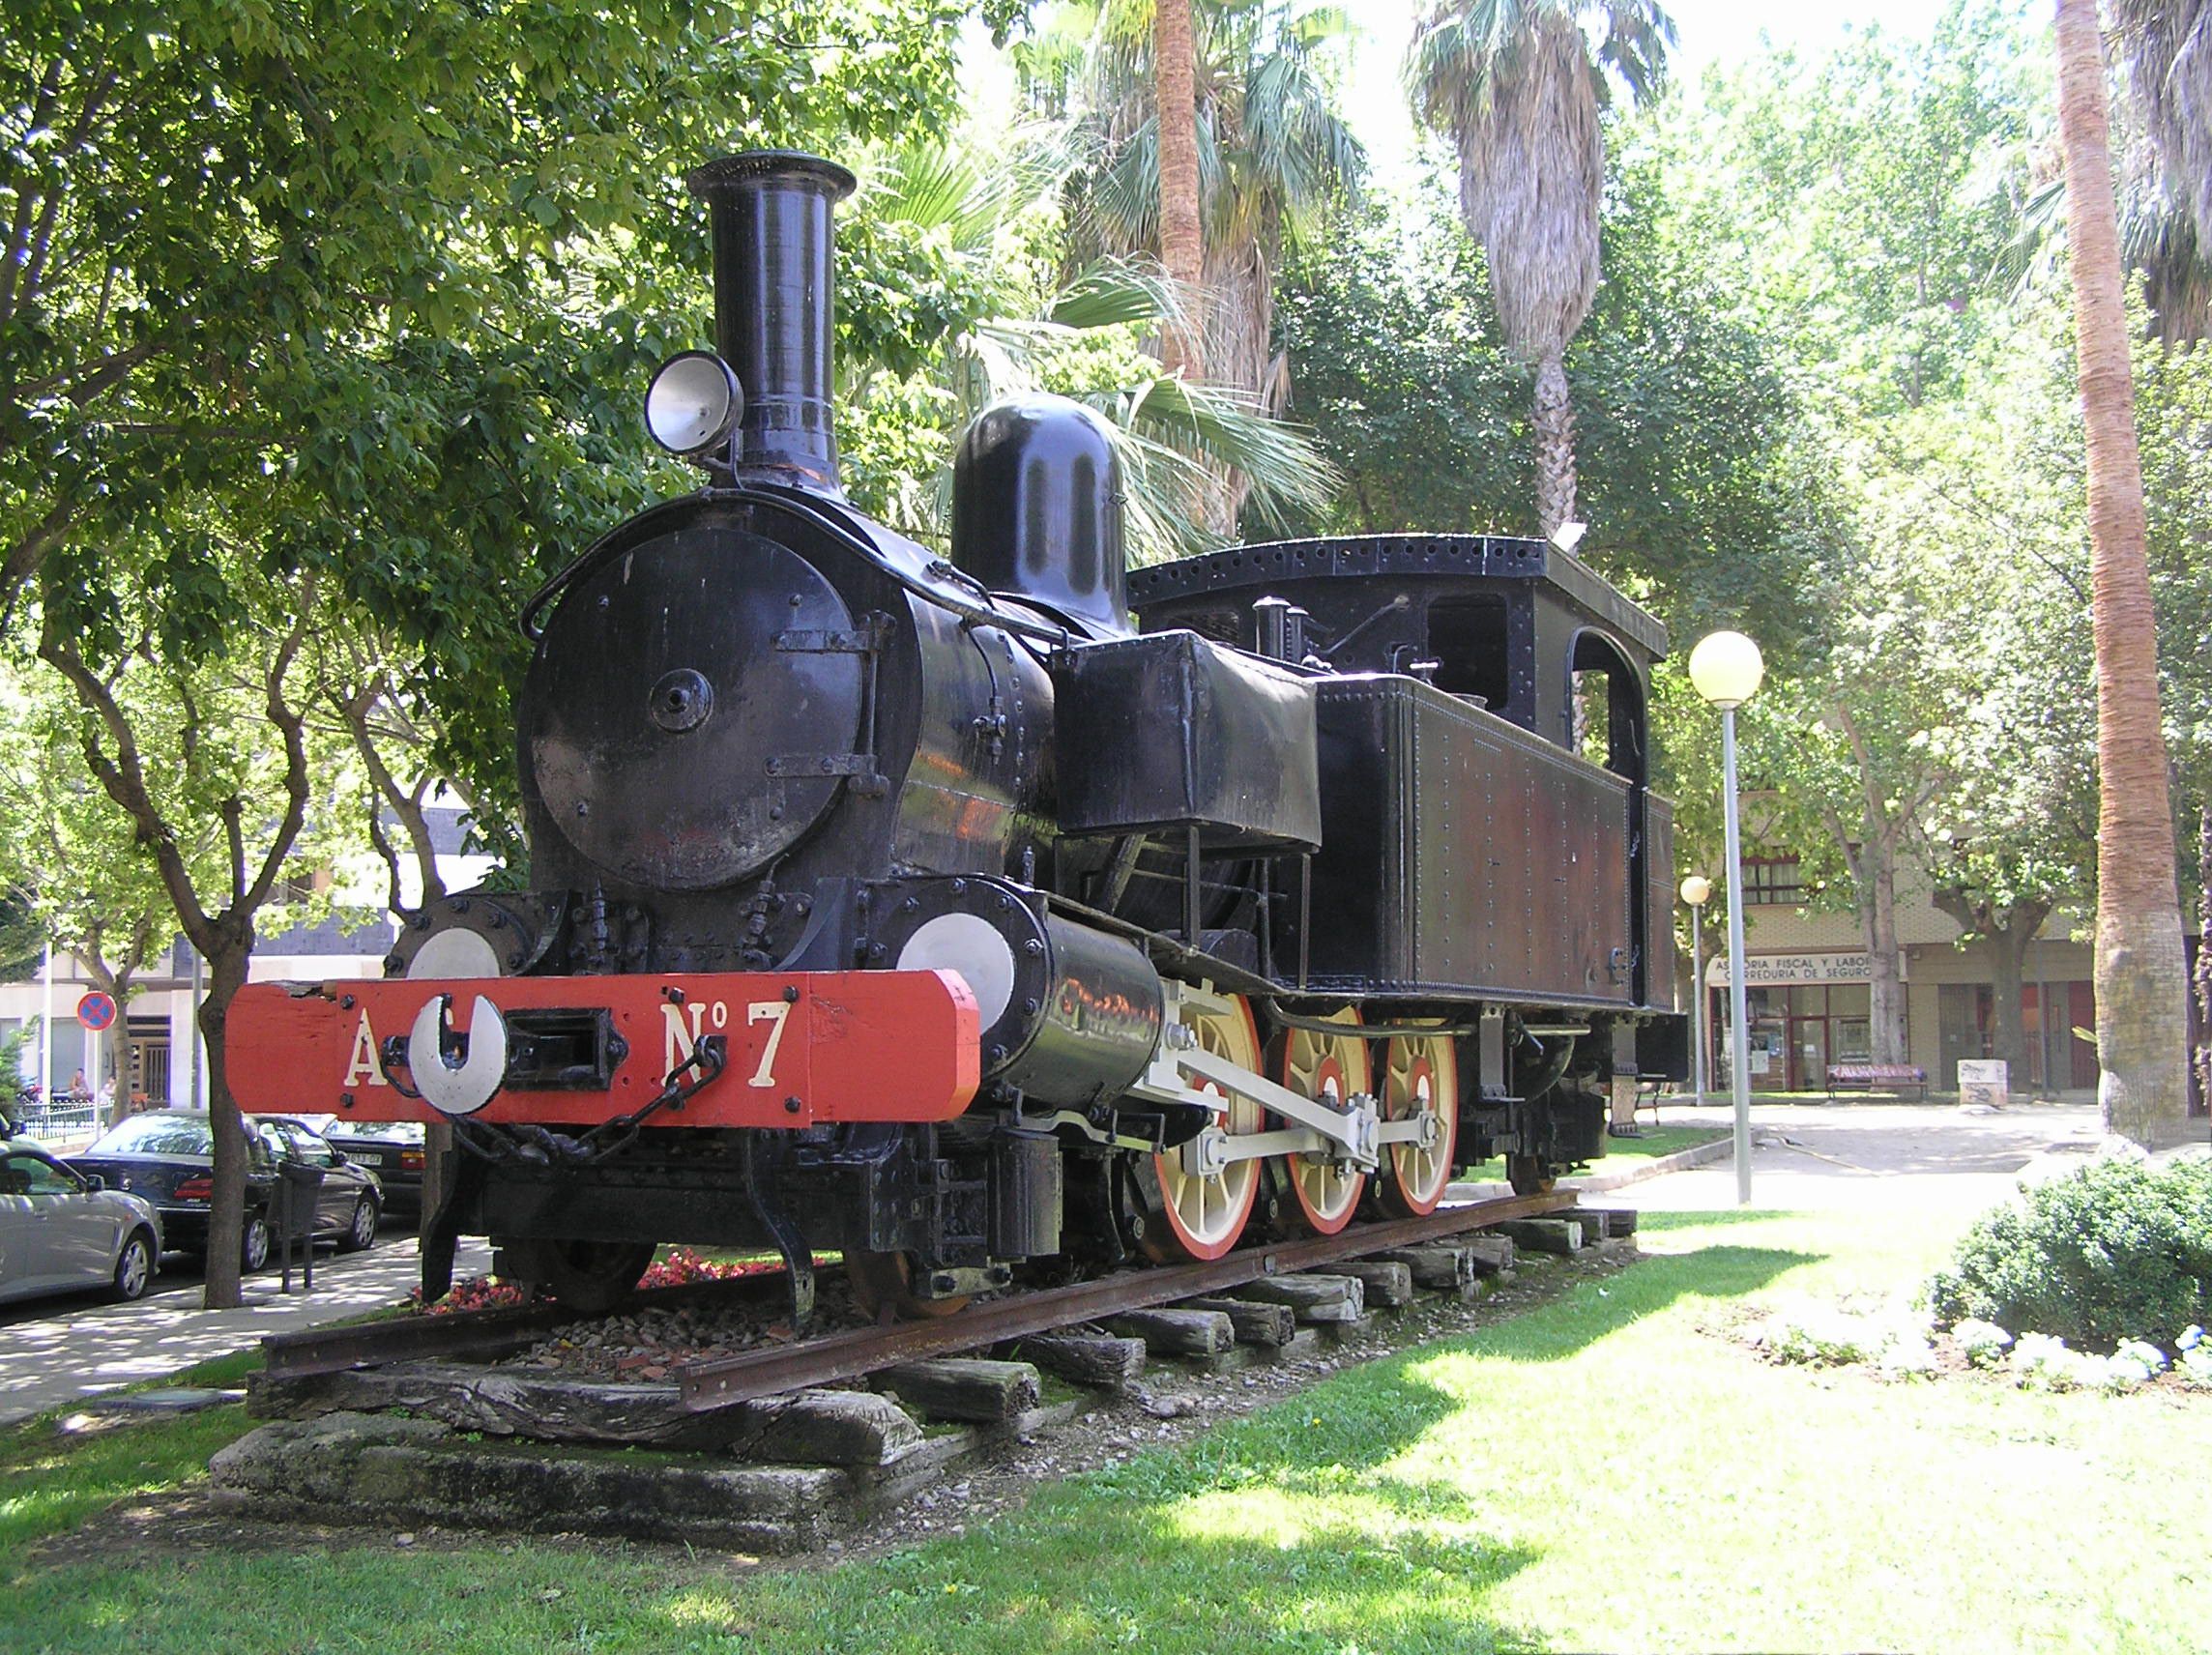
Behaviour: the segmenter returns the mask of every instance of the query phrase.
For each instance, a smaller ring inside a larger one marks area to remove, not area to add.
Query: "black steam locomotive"
[[[672,360],[648,394],[653,434],[706,469],[706,486],[619,525],[530,601],[523,622],[538,643],[517,713],[533,892],[452,895],[411,917],[381,981],[257,986],[230,1015],[229,1070],[242,1104],[453,1123],[455,1176],[425,1238],[431,1287],[459,1233],[492,1236],[504,1270],[583,1304],[613,1300],[664,1241],[779,1249],[806,1315],[815,1249],[841,1249],[864,1304],[939,1314],[1015,1276],[1221,1254],[1261,1231],[1336,1231],[1367,1210],[1429,1211],[1458,1167],[1500,1153],[1524,1192],[1602,1152],[1610,1091],[1686,1067],[1685,1021],[1674,1008],[1670,807],[1647,789],[1646,670],[1666,646],[1658,624],[1568,555],[1541,541],[1487,537],[1391,537],[1244,546],[1125,574],[1118,465],[1102,422],[1074,402],[1033,396],[985,411],[957,453],[949,559],[866,520],[840,491],[830,400],[831,208],[854,180],[824,160],[769,152],[711,162],[690,180],[713,213],[717,349]]]

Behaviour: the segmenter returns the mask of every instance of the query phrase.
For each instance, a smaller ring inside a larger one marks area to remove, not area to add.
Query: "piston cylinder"
[[[900,970],[944,969],[959,972],[978,1002],[984,1082],[1017,1089],[1030,1100],[1061,1107],[1080,1107],[1121,1095],[1142,1071],[1156,1050],[1164,1019],[1161,981],[1145,953],[1131,943],[1033,907],[1033,895],[1000,880],[963,878],[903,882],[878,890],[877,908],[888,915],[880,939]]]

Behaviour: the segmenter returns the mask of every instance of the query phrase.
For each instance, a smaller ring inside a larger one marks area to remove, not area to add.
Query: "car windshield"
[[[405,1121],[365,1121],[355,1123],[340,1121],[326,1130],[325,1135],[335,1140],[372,1140],[420,1145],[424,1141],[425,1129],[422,1123]]]
[[[336,1123],[335,1118],[327,1114],[288,1114],[272,1118],[279,1120],[294,1123],[317,1134],[328,1135]]]
[[[161,1155],[202,1157],[212,1154],[212,1133],[205,1118],[177,1115],[146,1115],[126,1119],[94,1143],[84,1153],[91,1156]]]

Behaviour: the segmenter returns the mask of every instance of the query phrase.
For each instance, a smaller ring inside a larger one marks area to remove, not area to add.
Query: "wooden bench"
[[[1847,1090],[1870,1093],[1875,1091],[1899,1092],[1906,1087],[1917,1088],[1918,1101],[1924,1102],[1927,1094],[1926,1069],[1916,1065],[1899,1064],[1845,1063],[1826,1066],[1826,1081],[1829,1102],[1837,1101],[1839,1093]]]

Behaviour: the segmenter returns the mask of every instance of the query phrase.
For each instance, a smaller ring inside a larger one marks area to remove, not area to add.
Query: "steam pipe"
[[[855,189],[855,175],[833,162],[799,152],[755,150],[707,162],[687,175],[690,191],[709,203],[713,230],[716,347],[739,376],[746,400],[734,461],[738,481],[786,484],[842,499],[832,418],[832,205]]]

